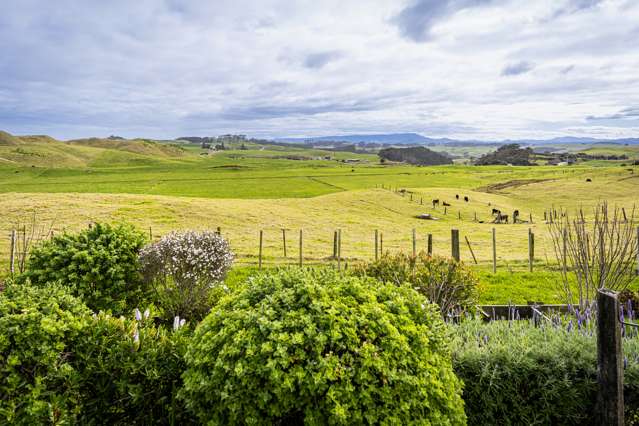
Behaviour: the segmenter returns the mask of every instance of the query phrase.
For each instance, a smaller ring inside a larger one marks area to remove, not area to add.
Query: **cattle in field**
[[[591,178],[587,178],[586,181],[587,182],[592,182],[592,179]]]
[[[456,195],[456,199],[459,199],[459,195],[457,193]]]
[[[498,215],[502,212],[498,209],[494,208],[492,210],[492,215]]]
[[[469,202],[469,198],[466,196],[464,196],[464,200],[465,202]]]
[[[432,202],[433,208],[434,208],[439,205],[439,199],[433,199]]]
[[[520,215],[519,210],[515,210],[513,213],[512,217],[513,223],[516,223]]]
[[[450,206],[452,205],[446,202],[443,202],[443,206],[447,207]]]

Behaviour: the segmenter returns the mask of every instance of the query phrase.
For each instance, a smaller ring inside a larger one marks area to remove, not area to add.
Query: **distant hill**
[[[0,131],[0,146],[16,146],[22,144],[22,141],[18,138],[6,132],[2,131]]]
[[[97,148],[112,149],[150,156],[171,157],[178,157],[184,155],[185,151],[183,148],[174,145],[162,144],[148,140],[140,139],[131,140],[110,138],[106,139],[96,138],[72,140],[65,142],[71,145],[78,145]]]
[[[532,148],[522,148],[517,144],[509,144],[500,147],[495,151],[484,155],[475,162],[476,165],[506,165],[508,164],[520,166],[534,165],[530,160],[533,153]]]
[[[278,141],[291,142],[331,142],[368,143],[393,144],[423,144],[431,142],[436,140],[428,138],[416,133],[393,133],[391,134],[373,134],[351,135],[330,136],[303,138],[286,138],[278,139]]]
[[[450,158],[440,153],[435,152],[424,147],[410,147],[406,148],[387,148],[380,150],[378,154],[381,159],[396,162],[402,162],[415,165],[423,165],[423,166],[452,164],[453,162]]]

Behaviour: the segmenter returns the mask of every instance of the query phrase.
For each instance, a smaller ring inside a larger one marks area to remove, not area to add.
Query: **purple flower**
[[[135,317],[136,321],[141,321],[142,317],[141,313],[137,307],[135,310]]]

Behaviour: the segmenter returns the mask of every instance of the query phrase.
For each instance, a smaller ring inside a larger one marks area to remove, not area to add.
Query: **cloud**
[[[313,53],[306,56],[302,64],[307,68],[314,69],[320,69],[329,63],[340,58],[343,55],[338,51],[328,51],[324,52]]]
[[[462,10],[480,6],[491,2],[491,0],[415,0],[408,6],[403,9],[392,21],[398,28],[402,36],[415,42],[425,42],[432,38],[432,29],[436,23],[449,17],[455,13]]]
[[[564,75],[569,73],[575,69],[575,65],[573,64],[566,66],[560,69],[560,74],[564,74]]]
[[[592,115],[585,118],[589,121],[615,120],[639,120],[639,107],[630,107],[619,110],[619,112],[607,115],[596,116]]]
[[[532,70],[536,66],[529,62],[525,61],[521,61],[515,63],[509,64],[504,67],[501,72],[501,76],[512,76],[524,74]]]

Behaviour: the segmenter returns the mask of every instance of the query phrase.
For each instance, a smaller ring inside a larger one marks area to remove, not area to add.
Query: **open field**
[[[543,213],[549,207],[588,210],[601,200],[626,209],[629,215],[639,200],[639,171],[613,163],[584,163],[568,167],[447,166],[423,167],[378,164],[375,155],[275,147],[266,147],[201,154],[193,147],[183,149],[141,141],[131,143],[88,140],[65,143],[40,138],[30,141],[23,138],[19,143],[0,145],[0,174],[0,234],[5,235],[35,212],[40,223],[53,225],[55,232],[83,228],[93,221],[129,221],[158,237],[173,230],[220,228],[236,252],[239,266],[257,265],[259,230],[264,230],[263,263],[268,266],[298,263],[299,229],[303,229],[303,255],[305,263],[331,262],[333,231],[342,229],[342,255],[346,264],[374,257],[374,230],[383,233],[383,251],[412,250],[412,229],[416,229],[418,250],[425,249],[427,233],[433,235],[434,254],[450,256],[450,229],[460,229],[462,260],[473,263],[465,237],[470,241],[483,281],[504,287],[507,280],[483,273],[490,269],[492,254],[492,227],[496,227],[498,267],[504,273],[527,270],[529,227],[536,235],[536,270],[546,270],[555,260]],[[510,291],[511,299],[529,299],[534,296],[534,283],[542,280],[546,289],[554,274],[519,278],[511,281],[526,283]],[[517,208],[526,222],[532,214],[533,223],[493,225],[491,211],[494,207],[509,215]],[[9,238],[1,238],[0,263],[6,267],[9,249]],[[488,291],[484,300],[493,303],[509,296]],[[431,213],[439,220],[425,221],[414,218],[421,213]],[[431,199],[446,201],[452,206],[432,208]],[[283,254],[282,229],[287,229],[287,258]],[[546,300],[557,298],[546,290],[540,292]],[[406,189],[404,195],[393,191],[397,188]],[[456,194],[471,200],[456,200]]]

